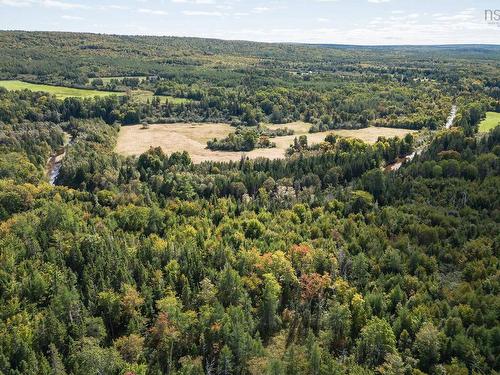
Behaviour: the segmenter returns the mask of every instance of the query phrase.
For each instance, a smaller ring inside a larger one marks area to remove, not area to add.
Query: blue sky
[[[403,44],[500,43],[500,22],[485,22],[485,9],[500,9],[500,1],[464,0],[415,0],[411,1],[391,0],[293,0],[289,1],[269,0],[99,0],[0,0],[0,29],[68,31],[81,31],[101,33],[190,36],[275,42],[279,41],[288,42],[358,44]]]

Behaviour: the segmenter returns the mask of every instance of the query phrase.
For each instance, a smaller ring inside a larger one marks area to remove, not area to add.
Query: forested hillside
[[[48,93],[0,90],[0,374],[107,374],[248,375],[494,374],[500,372],[499,275],[500,229],[500,126],[480,135],[477,128],[486,111],[499,111],[499,48],[486,46],[365,48],[336,46],[279,45],[180,38],[133,37],[80,34],[0,32],[0,70],[3,77],[79,86],[90,85],[93,77],[149,76],[137,85],[192,100],[187,104],[133,102],[126,96],[60,100]],[[168,154],[156,147],[137,157],[124,157],[113,152],[121,124],[158,120],[221,119],[244,126],[274,119],[280,124],[298,118],[310,122],[315,131],[336,127],[383,125],[427,128],[428,138],[417,151],[416,137],[380,138],[375,144],[329,135],[320,145],[308,145],[305,135],[293,142],[286,158],[193,163],[187,152]],[[47,159],[64,145],[71,138],[54,187],[46,175]],[[458,106],[458,115],[450,129],[443,128],[452,103]],[[415,152],[397,171],[388,171],[386,166]]]
[[[295,44],[266,44],[250,42],[233,42],[193,38],[116,36],[74,33],[0,32],[0,79],[21,79],[26,81],[116,91],[145,90],[159,95],[148,103],[128,103],[127,112],[118,116],[118,120],[125,123],[192,121],[230,122],[243,125],[255,125],[261,121],[279,123],[301,120],[311,123],[314,131],[339,128],[361,128],[369,125],[402,127],[411,129],[436,128],[445,121],[453,102],[478,103],[483,114],[487,109],[497,110],[500,93],[498,79],[500,48],[496,46],[396,47],[315,46]],[[177,103],[160,95],[189,100]]]

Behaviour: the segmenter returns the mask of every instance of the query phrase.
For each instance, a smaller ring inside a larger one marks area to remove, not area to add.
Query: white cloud
[[[470,8],[459,12],[455,14],[450,14],[448,15],[437,13],[434,16],[435,20],[440,21],[450,22],[451,21],[467,21],[476,18],[474,14],[475,9],[474,8]]]
[[[362,44],[432,44],[455,43],[489,43],[498,44],[498,27],[487,24],[484,20],[484,10],[477,5],[475,9],[457,5],[443,11],[439,5],[425,7],[425,12],[413,13],[417,9],[404,3],[388,0],[364,0],[355,4],[349,1],[327,0],[300,0],[301,5],[297,7],[298,1],[270,0],[266,2],[262,0],[247,1],[239,0],[115,0],[98,1],[82,0],[0,0],[0,13],[5,12],[6,7],[12,7],[12,12],[23,16],[5,19],[2,28],[17,29],[47,29],[51,20],[55,26],[50,28],[65,31],[89,31],[109,33],[193,36],[211,37],[227,39],[243,39],[270,42],[286,41],[291,42]],[[145,15],[139,18],[137,14],[162,16],[175,13],[176,17],[167,24],[149,21]],[[131,22],[120,22],[108,17],[115,11],[130,11],[122,15],[128,16]],[[295,22],[303,13],[303,5],[312,3],[307,15],[308,25]],[[361,15],[356,9],[364,3],[379,11]],[[200,22],[189,22],[188,16],[199,16]],[[81,16],[91,22],[76,22]],[[97,26],[93,26],[91,17],[94,13]],[[332,7],[339,8],[337,12],[331,12]],[[281,17],[270,17],[274,12]],[[474,5],[473,0],[467,0],[470,4]],[[37,12],[44,16],[37,18]],[[335,24],[336,29],[328,27]],[[29,19],[24,14],[34,18]],[[228,22],[218,22],[223,19]]]
[[[91,6],[77,2],[73,1],[49,0],[0,0],[0,5],[10,6],[15,7],[25,7],[38,6],[50,8],[55,8],[63,10],[81,9],[90,10],[107,10],[111,9],[118,10],[128,10],[132,8],[124,5],[117,4],[103,5]]]
[[[187,16],[200,16],[215,17],[219,17],[223,16],[223,13],[216,11],[183,11],[182,13]]]
[[[81,20],[85,19],[83,17],[67,15],[64,15],[60,17],[66,20]]]
[[[215,0],[170,0],[174,3],[193,4],[214,4],[216,3]]]
[[[0,0],[0,5],[12,6],[15,7],[26,7],[34,5],[37,5],[45,7],[62,9],[66,10],[71,9],[89,9],[90,7],[80,3],[67,1],[53,0]]]
[[[69,2],[54,0],[41,0],[37,2],[40,3],[41,6],[50,7],[62,9],[88,9],[89,7],[85,5],[79,3]]]
[[[261,13],[266,12],[271,10],[270,8],[266,7],[255,7],[251,10],[255,13]]]
[[[112,5],[108,5],[102,6],[103,9],[107,9],[124,10],[129,10],[130,8],[130,7],[122,5],[114,4],[110,4]]]
[[[32,1],[26,0],[0,0],[0,5],[10,6],[15,7],[28,7],[32,5]]]
[[[168,15],[168,12],[161,10],[157,10],[145,8],[141,8],[137,10],[139,11],[137,12],[153,15]]]

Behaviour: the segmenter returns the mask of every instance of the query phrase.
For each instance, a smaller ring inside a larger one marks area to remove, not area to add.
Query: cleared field
[[[281,143],[280,140],[288,138],[293,141],[294,137],[300,135],[306,134],[307,136],[309,144],[321,143],[328,134],[334,134],[349,138],[356,138],[368,143],[375,143],[380,135],[389,138],[396,137],[402,137],[409,133],[417,133],[414,130],[379,127],[369,127],[361,129],[352,130],[344,129],[315,133],[308,133],[311,126],[311,124],[299,121],[287,124],[279,125],[266,125],[271,129],[276,129],[280,127],[285,127],[294,130],[295,134],[292,136],[274,138],[273,141],[277,143]]]
[[[335,130],[327,132],[308,134],[309,124],[297,122],[285,126],[295,130],[296,135],[272,138],[278,147],[270,149],[256,149],[250,152],[235,152],[213,151],[206,148],[206,141],[215,138],[222,138],[233,132],[234,128],[227,124],[196,124],[192,123],[160,124],[150,125],[149,129],[142,129],[142,125],[122,126],[119,134],[116,151],[121,154],[129,156],[134,155],[139,155],[152,147],[161,147],[167,154],[178,151],[187,151],[195,163],[209,160],[218,161],[237,161],[244,155],[251,158],[266,157],[272,159],[284,158],[286,149],[293,143],[294,137],[307,133],[309,145],[322,142],[327,135],[331,133],[347,137],[354,137],[373,144],[379,136],[393,137],[398,136],[400,137],[413,132],[408,130],[387,128],[369,128],[357,130]],[[284,125],[271,125],[272,128],[279,127]]]
[[[103,91],[72,88],[60,86],[56,86],[41,84],[37,84],[29,83],[17,80],[0,80],[0,87],[4,87],[8,90],[18,90],[27,89],[33,91],[41,91],[50,93],[61,99],[69,97],[92,97],[99,96],[118,95],[122,95],[125,93],[120,93],[107,91]]]
[[[500,125],[500,113],[496,112],[487,112],[486,115],[485,119],[482,120],[479,125],[479,132],[487,132],[492,129],[499,125]]]

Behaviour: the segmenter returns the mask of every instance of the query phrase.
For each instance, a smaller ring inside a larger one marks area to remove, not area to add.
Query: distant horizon
[[[245,39],[227,39],[223,38],[207,37],[192,35],[193,36],[185,35],[181,36],[175,35],[126,34],[118,33],[109,33],[86,31],[70,31],[48,30],[36,30],[14,29],[0,29],[0,32],[20,32],[39,33],[84,34],[110,36],[146,37],[169,38],[201,39],[231,42],[242,42],[266,44],[286,44],[295,45],[318,46],[360,47],[437,47],[470,46],[483,46],[500,47],[500,43],[482,43],[478,42],[464,43],[426,44],[362,44],[340,43],[326,43],[282,41],[264,41]]]
[[[267,43],[329,44],[365,46],[415,46],[481,44],[498,45],[500,38],[500,8],[497,1],[487,0],[453,0],[410,2],[402,0],[256,0],[249,1],[229,0],[0,0],[0,23],[5,30],[50,30],[56,32],[86,32],[99,34],[122,35],[195,37],[214,39],[251,41]]]

